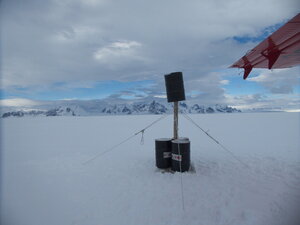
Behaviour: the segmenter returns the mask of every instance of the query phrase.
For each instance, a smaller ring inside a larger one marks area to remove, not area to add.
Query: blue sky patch
[[[250,42],[260,42],[267,38],[269,36],[275,31],[281,27],[281,26],[285,24],[285,22],[281,23],[279,23],[265,28],[261,31],[259,36],[234,36],[233,39],[238,42],[244,44]]]
[[[265,88],[264,88],[256,83],[249,80],[243,80],[242,77],[238,76],[234,77],[230,77],[226,79],[230,80],[228,84],[226,84],[226,90],[227,94],[234,95],[247,95],[255,93],[263,93],[266,91]]]

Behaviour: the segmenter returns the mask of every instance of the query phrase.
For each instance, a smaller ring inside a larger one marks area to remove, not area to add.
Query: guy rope
[[[81,164],[85,165],[91,162],[101,156],[102,156],[107,153],[112,151],[121,145],[125,143],[134,137],[141,133],[142,135],[141,144],[143,143],[144,137],[144,132],[149,128],[155,124],[168,116],[170,114],[165,114],[159,118],[151,123],[147,126],[141,130],[135,133],[117,144],[113,146],[102,152],[100,152],[95,155],[91,158]]]

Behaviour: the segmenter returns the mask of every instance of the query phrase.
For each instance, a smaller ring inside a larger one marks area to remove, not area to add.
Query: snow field
[[[250,167],[249,169],[233,158],[181,115],[179,123],[179,136],[189,137],[191,141],[191,159],[197,173],[182,173],[185,211],[182,207],[180,180],[181,174],[161,173],[155,168],[154,139],[172,136],[172,115],[166,118],[144,132],[144,145],[140,145],[141,134],[135,137],[112,151],[105,154],[85,165],[84,162],[142,129],[161,116],[57,117],[13,118],[1,120],[2,132],[2,171],[1,224],[8,225],[68,225],[117,225],[121,224],[196,225],[264,225],[299,224],[298,210],[300,206],[300,113],[259,113],[243,114],[221,114],[189,115],[192,119],[219,141]]]

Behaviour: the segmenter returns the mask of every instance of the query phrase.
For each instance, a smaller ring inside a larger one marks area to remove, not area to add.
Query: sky
[[[13,104],[27,104],[32,101],[49,100],[78,99],[83,100],[113,98],[134,100],[152,97],[166,97],[164,75],[176,71],[183,71],[187,101],[202,104],[225,104],[242,109],[257,108],[283,108],[289,110],[300,109],[300,71],[299,67],[276,70],[254,69],[247,80],[242,80],[243,70],[228,68],[248,51],[297,14],[300,10],[300,5],[297,0],[226,0],[153,0],[149,1],[127,0],[2,0],[0,4],[1,26],[0,40],[1,72],[0,105]]]

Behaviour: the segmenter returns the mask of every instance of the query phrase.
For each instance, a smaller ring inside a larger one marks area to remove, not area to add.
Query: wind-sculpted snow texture
[[[86,164],[83,163],[132,135],[160,117],[156,115],[89,117],[32,117],[1,119],[3,135],[1,139],[2,148],[1,163],[2,167],[1,225],[118,225],[123,224],[140,225],[299,225],[300,191],[300,132],[299,127],[300,113],[240,113],[236,114],[212,114],[190,115],[191,118],[251,168],[246,167],[226,152],[182,116],[179,121],[180,135],[191,139],[191,157],[195,172],[183,173],[184,211],[182,207],[180,173],[163,173],[155,168],[154,139],[172,136],[172,115],[165,118],[144,132],[144,145],[140,145],[141,136],[137,136],[115,149]]]
[[[173,111],[172,104],[165,103],[161,103],[154,101],[146,103],[146,102],[128,104],[105,104],[91,101],[91,104],[83,104],[79,102],[73,103],[69,103],[67,101],[57,106],[35,106],[40,108],[38,109],[20,109],[8,110],[2,114],[2,118],[12,117],[35,116],[79,116],[102,115],[124,115],[159,114],[172,113]],[[180,103],[180,111],[188,113],[228,113],[241,112],[234,108],[228,106],[220,105],[206,106],[202,106],[195,104],[189,106],[185,103]]]

